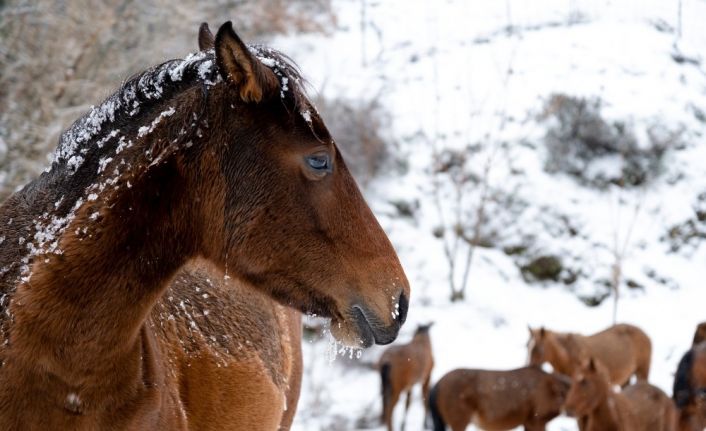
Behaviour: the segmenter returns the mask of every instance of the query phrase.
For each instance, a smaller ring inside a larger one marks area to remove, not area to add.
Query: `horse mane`
[[[679,363],[675,376],[673,388],[673,398],[678,408],[683,408],[688,405],[691,400],[693,391],[691,380],[691,372],[693,364],[694,352],[693,348],[684,354]]]

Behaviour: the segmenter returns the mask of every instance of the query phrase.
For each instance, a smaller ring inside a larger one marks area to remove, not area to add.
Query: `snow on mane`
[[[89,112],[73,124],[61,137],[59,145],[54,155],[54,162],[67,164],[69,175],[77,172],[84,162],[87,154],[91,149],[92,144],[100,149],[108,141],[119,135],[119,130],[106,130],[118,120],[135,117],[146,104],[153,104],[170,96],[168,89],[175,86],[183,81],[188,71],[193,82],[199,82],[207,86],[215,85],[219,81],[212,50],[190,54],[183,59],[170,61],[149,70],[126,82],[123,87],[97,107],[92,106]]]

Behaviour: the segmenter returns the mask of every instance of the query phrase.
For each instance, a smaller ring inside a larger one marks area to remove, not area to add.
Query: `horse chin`
[[[365,322],[360,322],[358,318],[341,320],[332,319],[331,324],[331,333],[337,341],[348,347],[355,348],[366,348],[372,346],[375,342],[374,335],[369,325]]]

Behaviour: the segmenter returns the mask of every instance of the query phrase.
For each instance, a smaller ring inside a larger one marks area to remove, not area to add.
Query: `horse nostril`
[[[396,316],[396,319],[399,323],[401,325],[405,322],[407,315],[409,303],[407,297],[403,291],[400,295],[398,303],[398,312]]]

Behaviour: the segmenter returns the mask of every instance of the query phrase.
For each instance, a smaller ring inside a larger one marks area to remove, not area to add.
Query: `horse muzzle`
[[[409,304],[405,293],[401,292],[393,311],[391,311],[392,322],[386,324],[377,316],[363,306],[357,305],[353,307],[353,318],[357,325],[364,345],[368,347],[374,344],[384,345],[392,343],[396,339],[402,325],[406,319]]]
[[[332,334],[342,342],[357,347],[367,348],[374,344],[385,345],[393,342],[396,338],[402,325],[406,319],[409,303],[406,293],[401,292],[396,303],[390,313],[391,319],[384,319],[364,304],[358,303],[352,306],[344,322],[338,322],[332,326]]]

